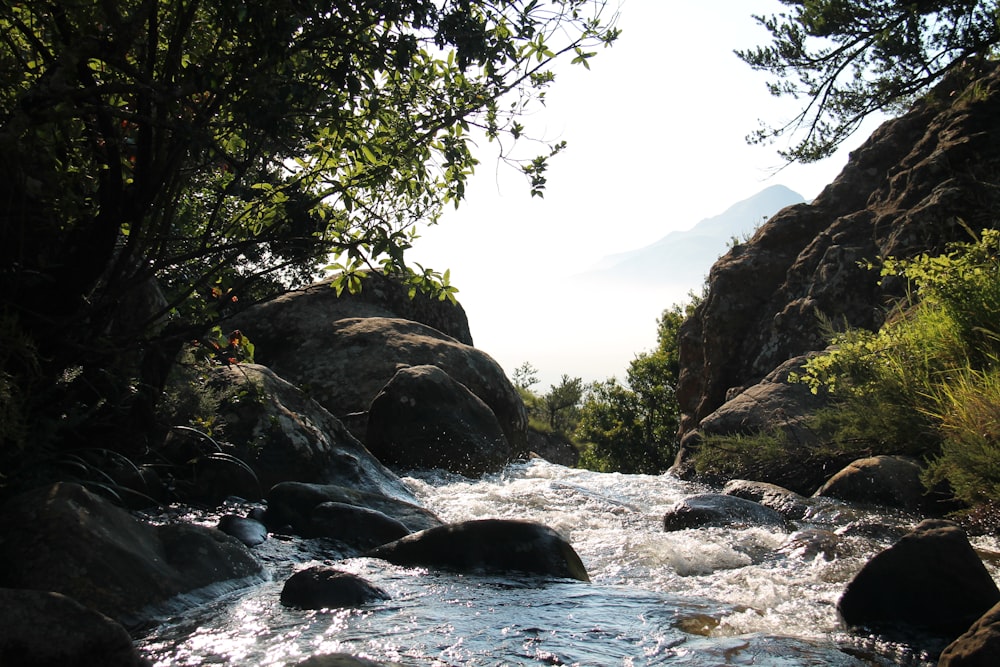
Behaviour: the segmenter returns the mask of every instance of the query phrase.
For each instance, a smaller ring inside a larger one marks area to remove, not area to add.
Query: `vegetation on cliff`
[[[0,475],[12,476],[28,459],[82,446],[99,446],[137,456],[148,447],[153,408],[179,350],[229,314],[292,285],[308,282],[339,252],[340,288],[355,288],[362,270],[375,267],[446,298],[453,292],[446,275],[405,264],[415,221],[435,221],[444,205],[460,203],[475,165],[474,131],[499,145],[502,159],[513,162],[509,147],[527,132],[520,121],[554,79],[550,66],[559,58],[586,66],[598,47],[615,41],[614,15],[603,0],[484,2],[463,0],[199,2],[156,0],[60,3],[34,1],[4,4],[0,12],[0,142],[5,158],[0,166],[0,420]],[[534,195],[544,192],[546,160],[562,148],[562,143],[542,147],[540,156],[519,164]],[[242,337],[216,334],[202,345],[223,352],[247,351]]]
[[[923,254],[907,260],[887,259],[881,263],[882,280],[905,280],[909,292],[878,331],[850,329],[832,335],[830,350],[805,362],[805,371],[793,380],[807,384],[815,392],[829,394],[830,405],[809,418],[808,426],[816,436],[815,444],[794,443],[783,433],[760,434],[754,437],[715,437],[695,457],[702,469],[727,470],[735,474],[772,467],[776,461],[843,460],[876,454],[903,454],[926,462],[925,482],[930,489],[942,483],[959,499],[970,504],[1000,500],[1000,329],[996,320],[1000,309],[1000,230],[987,229],[971,242],[953,244],[944,255]]]

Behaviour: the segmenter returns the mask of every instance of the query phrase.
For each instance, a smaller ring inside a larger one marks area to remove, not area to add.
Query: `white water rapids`
[[[314,654],[340,652],[406,665],[625,665],[761,665],[766,666],[931,665],[928,657],[903,646],[849,634],[840,624],[835,605],[846,584],[871,556],[889,545],[919,518],[865,511],[834,503],[818,504],[806,519],[783,532],[765,528],[703,528],[664,533],[662,515],[677,499],[709,489],[670,477],[594,473],[534,460],[509,466],[504,472],[477,481],[438,472],[412,473],[404,478],[424,504],[446,521],[486,518],[531,519],[552,527],[570,541],[588,569],[592,582],[546,581],[516,576],[479,576],[399,567],[365,557],[345,560],[295,543],[273,539],[258,548],[271,573],[271,580],[199,606],[161,624],[139,641],[140,648],[158,667],[188,665],[293,665]],[[278,601],[282,583],[293,570],[321,561],[362,576],[388,592],[393,599],[352,609],[308,611],[283,608]],[[838,556],[830,561],[796,547],[795,530],[820,528],[841,533]],[[996,544],[976,544],[995,551]]]

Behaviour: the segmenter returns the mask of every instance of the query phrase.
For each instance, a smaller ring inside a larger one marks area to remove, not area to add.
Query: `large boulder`
[[[534,522],[513,520],[485,519],[445,525],[410,535],[372,550],[368,555],[400,565],[444,568],[464,572],[504,573],[517,572],[589,581],[589,577],[582,562],[570,543],[552,529]]]
[[[785,519],[776,511],[753,501],[734,496],[712,493],[691,495],[679,501],[666,511],[663,518],[664,531],[671,531],[712,526],[719,527],[734,527],[765,526],[784,527]]]
[[[961,529],[949,521],[928,519],[923,521],[889,548],[875,555],[848,584],[836,606],[847,625],[875,631],[888,636],[910,637],[928,634],[951,641],[963,633],[978,619],[1000,601],[1000,591]]]
[[[1000,663],[1000,604],[996,604],[981,617],[962,635],[952,643],[941,653],[938,663],[938,667],[994,667]]]
[[[682,413],[682,433],[688,433],[734,396],[753,386],[788,359],[826,347],[823,316],[837,325],[876,329],[883,323],[886,301],[904,294],[900,281],[882,280],[878,271],[865,268],[864,261],[890,256],[909,257],[921,252],[940,252],[949,241],[970,240],[963,223],[975,230],[996,225],[995,213],[1000,207],[1000,65],[984,62],[980,69],[962,68],[914,105],[910,112],[883,125],[855,151],[839,176],[811,203],[791,206],[771,216],[749,242],[735,245],[709,271],[707,295],[679,332],[680,372],[676,394]],[[975,94],[961,94],[968,86]]]
[[[145,664],[135,648],[128,632],[119,624],[102,614],[58,593],[30,590],[0,589],[0,665],[79,667],[138,667]]]
[[[339,502],[323,502],[313,508],[308,517],[308,535],[331,538],[360,551],[367,550],[398,539],[413,532],[400,521],[376,510]]]
[[[265,524],[274,532],[289,527],[297,533],[306,537],[331,536],[322,526],[324,522],[323,513],[333,510],[316,510],[325,503],[335,503],[377,512],[398,522],[411,531],[418,531],[442,525],[441,521],[431,512],[413,502],[380,494],[376,494],[337,485],[324,485],[293,482],[284,482],[273,487],[268,494]],[[361,533],[351,540],[342,534],[337,537],[343,541],[361,543],[372,538],[368,531],[381,535],[385,532],[380,522],[367,525],[361,520],[355,524]]]
[[[203,434],[187,429],[175,429],[165,446],[164,455],[169,459],[192,462],[194,485],[189,494],[216,502],[230,495],[256,499],[280,481],[295,481],[338,484],[372,492],[407,497],[409,493],[398,477],[373,457],[342,423],[315,401],[267,367],[253,364],[241,364],[215,368],[210,371],[203,389],[216,398],[218,404],[217,415],[221,421],[222,436],[207,443]],[[216,456],[215,445],[222,448],[223,457]]]
[[[436,366],[423,365],[400,369],[373,400],[370,407],[365,441],[369,450],[383,463],[404,468],[439,468],[470,476],[500,470],[512,458],[512,451],[492,410],[479,398]]]
[[[927,504],[924,486],[921,481],[921,466],[914,460],[904,457],[882,455],[855,460],[834,475],[815,492],[814,497],[829,497],[848,502],[879,505],[914,511],[918,510]]]
[[[175,596],[220,582],[260,576],[261,566],[240,541],[215,529],[189,524],[150,525],[135,519],[132,515],[76,484],[62,483],[29,491],[6,502],[0,510],[0,586],[59,592],[124,624],[141,621]]]
[[[483,352],[421,323],[398,318],[377,317],[351,318],[329,321],[316,316],[311,322],[311,327],[299,335],[289,331],[274,348],[257,345],[256,358],[280,376],[302,388],[335,416],[344,420],[358,439],[365,438],[366,424],[365,415],[373,399],[401,368],[422,365],[435,365],[477,396],[492,410],[515,454],[526,453],[527,414],[519,395],[496,361]]]
[[[416,292],[411,298],[408,286],[384,274],[373,273],[362,279],[362,289],[354,294],[345,290],[338,295],[331,285],[332,278],[307,287],[290,291],[268,301],[258,304],[227,321],[226,329],[239,329],[247,335],[264,358],[269,358],[273,352],[313,336],[318,325],[346,318],[363,317],[384,317],[411,320],[435,329],[464,344],[472,346],[473,342],[467,317],[461,305]]]

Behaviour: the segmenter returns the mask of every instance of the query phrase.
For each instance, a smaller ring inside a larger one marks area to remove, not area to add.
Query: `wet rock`
[[[361,577],[325,566],[315,566],[296,572],[285,582],[280,597],[281,604],[285,606],[306,609],[337,608],[362,605],[371,602],[389,599],[389,594]]]
[[[438,567],[465,572],[480,572],[493,573],[520,572],[589,581],[589,577],[579,556],[568,542],[551,528],[534,522],[513,520],[488,519],[449,524],[413,534],[373,550],[369,555],[400,565],[409,566]]]
[[[368,450],[385,464],[405,468],[438,468],[469,476],[498,471],[511,460],[513,452],[494,413],[483,401],[441,369],[431,364],[400,369],[374,398],[370,406],[365,441]]]
[[[997,604],[975,622],[972,627],[952,643],[941,653],[938,663],[938,667],[994,667],[1000,663],[1000,604]]]
[[[876,456],[856,460],[838,472],[815,492],[814,497],[830,497],[849,502],[879,505],[913,511],[921,509],[925,504],[925,490],[920,478],[921,466],[910,458],[894,456]]]
[[[129,634],[123,627],[106,616],[58,593],[29,590],[0,589],[0,665],[79,667],[98,665],[105,667],[138,667],[145,664],[136,650]]]
[[[221,517],[218,526],[219,530],[234,537],[247,546],[253,547],[263,543],[267,540],[267,530],[263,523],[255,519],[229,514]]]
[[[773,526],[784,527],[785,521],[781,514],[756,502],[729,495],[709,493],[694,495],[683,499],[667,510],[663,519],[664,531],[671,531],[712,526],[721,527]]]
[[[745,499],[755,502],[774,510],[787,519],[794,520],[802,519],[809,507],[808,499],[790,490],[774,484],[744,480],[730,480],[722,490],[723,494]]]
[[[831,561],[843,555],[845,550],[840,536],[832,531],[820,529],[805,529],[791,534],[778,550],[781,553],[804,560],[813,560],[818,557],[822,557],[825,561]]]
[[[977,619],[1000,601],[1000,591],[982,562],[976,554],[963,531],[952,522],[940,520],[925,520],[891,547],[875,555],[848,584],[836,607],[848,626],[864,627],[891,637],[923,633],[941,637],[951,641],[967,630]]]
[[[342,423],[318,403],[268,368],[253,364],[214,367],[208,379],[207,390],[219,399],[218,415],[226,423],[226,442],[221,457],[213,449],[221,445],[213,441],[206,443],[203,435],[189,430],[174,430],[163,454],[168,460],[197,462],[192,477],[196,482],[187,495],[210,502],[217,502],[230,494],[258,500],[273,485],[285,481],[336,484],[378,493],[400,496],[410,495],[402,482],[367,450]]]
[[[376,662],[371,660],[354,656],[349,654],[338,653],[336,654],[328,654],[311,657],[302,662],[298,663],[295,667],[397,667],[400,663],[394,663]]]
[[[320,504],[330,502],[344,504],[379,512],[401,523],[410,531],[417,531],[441,525],[441,521],[431,512],[412,502],[395,498],[336,485],[309,484],[297,482],[284,482],[273,487],[268,494],[268,506],[265,515],[265,523],[273,532],[289,527],[295,532],[304,536],[314,536],[313,511]]]
[[[540,458],[551,463],[568,467],[576,467],[579,461],[579,453],[574,445],[564,436],[558,433],[545,433],[529,427],[528,432],[528,445],[532,456]]]
[[[324,502],[313,508],[309,516],[310,536],[325,537],[331,538],[356,549],[367,550],[406,536],[412,532],[401,522],[375,510],[339,502]]]
[[[149,525],[76,484],[62,483],[33,490],[9,500],[0,510],[0,586],[60,592],[126,625],[149,618],[150,608],[173,597],[213,583],[259,575],[261,566],[242,543],[218,530],[190,524]]]

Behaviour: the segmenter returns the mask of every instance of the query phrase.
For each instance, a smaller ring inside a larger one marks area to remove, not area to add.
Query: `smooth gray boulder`
[[[692,495],[683,499],[667,510],[663,519],[664,531],[671,531],[712,526],[721,527],[771,526],[784,528],[785,520],[781,514],[756,502],[733,496],[714,493]]]
[[[433,567],[473,573],[505,573],[516,572],[589,581],[589,577],[579,556],[568,542],[551,528],[535,522],[497,519],[484,519],[445,525],[410,535],[375,549],[367,555],[405,566]]]

